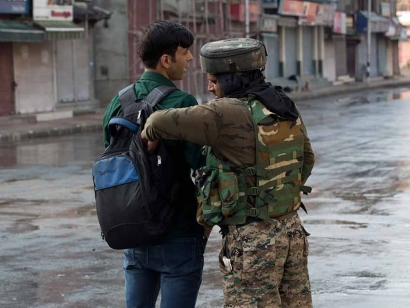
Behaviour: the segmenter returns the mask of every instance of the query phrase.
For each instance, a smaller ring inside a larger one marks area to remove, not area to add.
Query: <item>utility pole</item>
[[[245,0],[245,34],[246,38],[249,38],[250,36],[250,26],[249,9],[249,0]]]
[[[370,74],[370,70],[371,52],[371,1],[373,0],[368,0],[367,26],[367,82],[369,82]]]

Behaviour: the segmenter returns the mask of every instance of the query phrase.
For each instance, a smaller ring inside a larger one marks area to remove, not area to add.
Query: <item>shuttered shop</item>
[[[266,68],[265,73],[268,80],[279,77],[280,76],[279,71],[279,47],[278,36],[273,34],[264,34],[266,33],[262,34],[264,42],[265,43],[268,55],[268,59]]]
[[[0,115],[9,115],[14,109],[13,92],[13,62],[12,43],[0,42]]]
[[[378,61],[379,75],[386,75],[387,71],[387,42],[386,38],[383,34],[379,34],[378,36],[377,34],[377,39],[378,47],[377,45],[378,57]]]
[[[303,68],[302,75],[312,75],[314,74],[313,61],[313,50],[314,46],[313,33],[314,27],[306,26],[302,27],[303,37]]]
[[[283,77],[288,77],[292,75],[296,75],[297,73],[297,28],[285,27],[285,71],[285,76]]]
[[[346,45],[346,41],[344,36],[339,36],[335,35],[333,38],[334,42],[335,50],[337,54],[336,69],[336,75],[337,77],[347,75],[347,65],[346,60],[347,62]]]
[[[80,40],[61,40],[56,42],[57,46],[57,78],[58,98],[58,102],[61,103],[89,100],[90,96],[89,89],[89,71],[88,48],[88,43],[86,39]]]

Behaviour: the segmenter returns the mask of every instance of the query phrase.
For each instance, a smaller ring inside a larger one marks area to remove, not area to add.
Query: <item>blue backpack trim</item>
[[[138,181],[139,177],[133,163],[129,157],[122,155],[124,156],[117,156],[105,158],[99,160],[93,164],[92,172],[94,179],[95,191],[133,182]]]
[[[138,129],[138,125],[124,118],[118,117],[114,117],[109,121],[108,125],[110,126],[113,125],[117,125],[125,127],[131,131],[135,133]]]

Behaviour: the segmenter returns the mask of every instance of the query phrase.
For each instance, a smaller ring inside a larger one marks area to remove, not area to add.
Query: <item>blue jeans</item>
[[[154,308],[160,290],[161,292],[161,308],[172,308],[177,307],[190,308],[194,308],[202,278],[202,273],[204,261],[203,256],[206,242],[202,239],[197,237],[191,237],[187,238],[178,238],[159,245],[151,245],[133,249],[124,250],[125,259],[124,261],[126,296],[126,308]]]

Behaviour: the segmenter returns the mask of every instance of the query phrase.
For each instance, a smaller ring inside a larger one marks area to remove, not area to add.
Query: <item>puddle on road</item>
[[[347,98],[341,98],[334,101],[334,102],[338,104],[342,104],[348,107],[353,106],[367,104],[371,102],[365,97],[349,97]]]
[[[85,134],[78,134],[66,136],[61,136],[54,138],[41,138],[13,143],[4,143],[0,148],[0,167],[24,166],[31,165],[56,166],[61,166],[73,162],[92,162],[100,156],[103,150],[103,146],[100,133],[89,133]]]
[[[346,105],[347,107],[367,104],[375,102],[380,102],[397,100],[410,99],[410,90],[407,88],[398,88],[400,89],[395,89],[383,91],[363,93],[363,94],[359,96],[349,97],[343,97],[335,100],[334,103],[339,104]]]
[[[75,218],[79,217],[96,216],[96,211],[95,204],[90,204],[88,205],[71,209],[67,211],[57,214],[58,218]]]
[[[316,219],[318,220],[311,219],[313,220],[306,219],[305,222],[306,224],[323,225],[346,225],[350,228],[356,229],[361,228],[367,228],[369,224],[365,223],[360,223],[352,221],[341,220],[325,219]]]
[[[6,229],[7,232],[12,233],[25,233],[33,231],[39,230],[39,226],[31,224],[29,220],[18,220],[13,226]]]
[[[91,203],[86,205],[74,207],[68,207],[63,200],[24,200],[19,199],[15,200],[4,200],[0,202],[1,213],[3,222],[0,219],[0,223],[7,221],[11,226],[5,230],[9,233],[27,233],[41,229],[41,220],[57,219],[62,220],[61,223],[55,226],[55,230],[74,229],[79,228],[79,225],[75,223],[77,218],[96,216],[95,204]],[[53,209],[49,209],[51,205]]]
[[[388,98],[388,100],[393,100],[406,99],[410,98],[410,91],[406,91],[404,92],[396,93],[392,92],[394,93],[389,93]]]
[[[17,178],[7,179],[2,182],[6,183],[16,183],[25,181],[29,181],[39,179],[39,177],[37,176],[33,177],[31,177]]]

